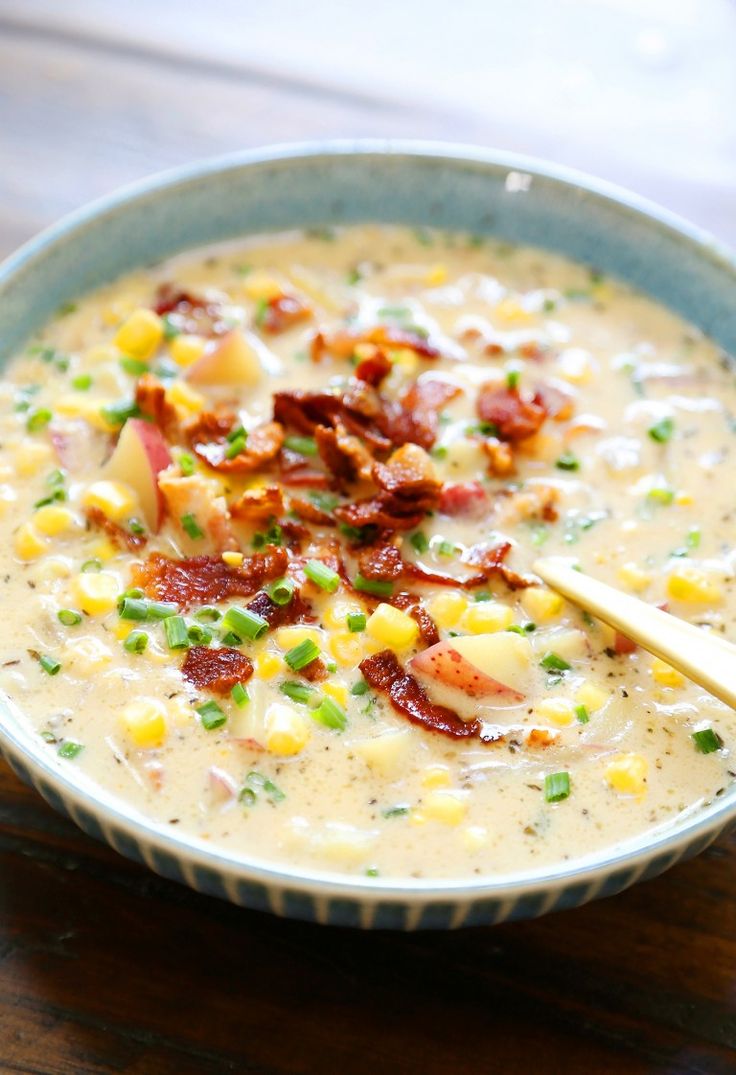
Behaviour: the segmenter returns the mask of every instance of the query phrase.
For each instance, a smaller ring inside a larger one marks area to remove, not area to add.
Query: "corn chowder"
[[[131,276],[63,310],[11,364],[0,390],[0,480],[4,605],[13,626],[0,641],[1,683],[52,751],[149,817],[236,853],[373,877],[465,877],[554,865],[670,825],[723,792],[731,781],[735,714],[671,669],[568,604],[534,578],[530,566],[539,552],[564,555],[584,570],[717,634],[731,635],[734,615],[731,466],[736,398],[732,368],[712,344],[667,311],[595,272],[543,253],[465,236],[367,226],[264,238],[179,259]]]

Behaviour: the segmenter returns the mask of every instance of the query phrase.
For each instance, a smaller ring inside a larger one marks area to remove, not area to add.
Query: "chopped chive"
[[[279,546],[283,543],[283,534],[282,529],[278,524],[274,524],[265,532],[259,532],[255,533],[252,540],[252,544],[254,548],[259,549],[268,544]]]
[[[52,412],[46,408],[39,408],[30,412],[26,421],[26,427],[29,432],[35,432],[39,431],[47,426],[53,417]]]
[[[181,453],[177,459],[182,475],[186,477],[193,475],[195,470],[195,461],[193,456],[188,453]]]
[[[367,693],[370,688],[368,683],[364,679],[360,679],[355,682],[350,689],[350,694],[356,696],[361,696]]]
[[[243,640],[238,635],[231,631],[228,631],[220,636],[220,641],[224,646],[231,647],[237,647],[241,645]]]
[[[188,630],[186,622],[182,616],[178,615],[166,617],[163,623],[167,643],[170,649],[176,649],[187,648],[189,644]]]
[[[63,485],[65,481],[65,475],[62,469],[55,469],[47,475],[46,484],[53,487]]]
[[[132,357],[125,356],[120,359],[119,364],[124,371],[132,376],[139,376],[147,372],[149,368],[148,363]]]
[[[367,621],[364,613],[349,613],[346,618],[347,625],[350,632],[354,633],[358,633],[365,630]]]
[[[557,671],[564,672],[571,669],[571,665],[561,657],[552,651],[548,651],[543,657],[540,663],[543,668],[549,671]]]
[[[518,387],[520,379],[520,370],[516,369],[511,369],[507,371],[506,378],[507,389],[514,390]]]
[[[213,606],[204,606],[195,613],[195,619],[196,619],[202,622],[217,622],[221,617],[221,612]]]
[[[658,443],[667,443],[671,438],[674,431],[674,422],[671,417],[667,417],[649,427],[648,432],[651,439]]]
[[[195,540],[203,538],[205,534],[198,524],[195,516],[191,513],[187,513],[181,517],[181,523],[182,527],[190,538]]]
[[[664,505],[670,505],[674,499],[674,492],[671,488],[665,487],[659,487],[648,490],[647,497],[650,501]]]
[[[588,710],[586,706],[581,704],[575,707],[575,714],[579,723],[584,724],[588,723],[590,718]]]
[[[146,532],[143,524],[137,518],[133,517],[128,520],[129,531],[135,535],[142,535]]]
[[[443,539],[438,546],[438,555],[445,557],[450,557],[454,556],[457,550],[455,545],[451,542]]]
[[[225,453],[226,459],[231,460],[235,458],[246,450],[247,439],[245,434],[241,434],[229,443]]]
[[[686,544],[689,549],[695,549],[699,547],[701,540],[701,531],[699,527],[693,526],[688,531],[686,538]]]
[[[379,871],[377,867],[373,866],[366,868],[364,876],[374,878],[379,876]]]
[[[448,447],[441,445],[435,447],[431,449],[430,454],[433,458],[441,461],[447,458],[448,454]]]
[[[314,641],[310,639],[304,639],[303,641],[290,649],[284,655],[284,660],[293,671],[298,671],[304,668],[314,660],[319,657],[320,650]]]
[[[122,426],[130,417],[140,417],[140,411],[134,400],[123,400],[101,408],[100,412],[105,421],[112,426]]]
[[[147,619],[155,621],[164,620],[169,617],[176,615],[178,611],[178,607],[175,602],[155,601],[150,601],[148,605],[148,614]]]
[[[339,504],[339,497],[333,493],[314,490],[308,492],[308,498],[322,511],[329,513],[333,511]]]
[[[258,639],[267,632],[269,625],[265,618],[247,608],[243,608],[239,606],[233,606],[224,614],[222,625],[227,630],[232,629],[239,637],[253,641]]]
[[[88,373],[82,373],[73,378],[71,382],[72,388],[78,391],[86,391],[91,388],[93,381],[92,376]]]
[[[358,268],[354,267],[348,272],[347,277],[347,283],[351,285],[357,284],[363,278]]]
[[[282,607],[289,604],[293,598],[295,587],[294,583],[291,579],[283,578],[273,582],[266,588],[266,592],[270,599],[277,605]]]
[[[546,801],[552,803],[559,802],[567,798],[570,793],[570,780],[568,772],[560,772],[553,774],[546,774],[545,779],[544,792]]]
[[[209,645],[213,637],[212,631],[207,627],[199,623],[188,624],[187,631],[187,636],[190,643],[194,645],[205,646]]]
[[[387,819],[406,816],[409,812],[410,808],[408,804],[398,804],[398,805],[382,810],[382,816]]]
[[[385,580],[377,580],[365,578],[362,574],[358,573],[355,577],[353,584],[355,589],[378,596],[391,596],[393,592],[393,583]]]
[[[102,570],[102,562],[97,558],[93,558],[83,562],[80,569],[81,573],[95,573]]]
[[[285,794],[271,779],[256,771],[252,771],[247,774],[245,784],[238,797],[240,801],[250,806],[254,805],[261,790],[265,793],[268,799],[273,803],[281,802],[286,798]]]
[[[214,730],[220,727],[226,723],[227,716],[215,701],[209,701],[196,708],[196,712],[200,715],[202,726],[208,731]]]
[[[415,531],[410,537],[410,541],[414,549],[420,554],[426,553],[429,548],[429,542],[425,534],[421,531]]]
[[[473,600],[476,602],[486,602],[491,600],[492,596],[489,591],[479,591],[474,594]]]
[[[236,683],[232,688],[230,693],[233,700],[238,707],[244,707],[250,700],[248,692],[244,685],[241,683]]]
[[[141,654],[146,650],[149,641],[149,637],[145,632],[138,630],[132,630],[123,643],[125,651],[135,654]]]
[[[317,707],[311,710],[310,714],[313,719],[327,727],[343,731],[347,724],[347,718],[345,712],[339,704],[331,697],[325,696]]]
[[[45,655],[39,655],[38,659],[41,666],[46,673],[52,676],[56,675],[62,667],[60,662],[51,656]]]
[[[164,334],[164,339],[169,340],[181,334],[181,330],[177,326],[171,319],[170,314],[167,314],[162,318]]]
[[[57,618],[61,624],[67,627],[75,626],[82,622],[82,615],[77,611],[70,609],[60,609],[57,614]]]
[[[576,456],[570,452],[565,452],[558,457],[555,464],[556,468],[565,471],[577,471],[580,467],[580,463]]]
[[[149,618],[149,611],[150,603],[146,598],[128,597],[123,597],[118,606],[118,612],[121,619],[143,622]]]
[[[318,451],[316,442],[314,438],[305,436],[287,436],[284,441],[284,447],[296,453],[306,456],[316,456]]]
[[[285,681],[279,685],[280,691],[292,700],[301,704],[307,704],[310,698],[315,692],[314,688],[306,684],[292,681]]]
[[[233,428],[226,436],[226,440],[229,444],[242,437],[248,437],[243,425],[239,424]]]
[[[84,745],[72,740],[66,740],[60,747],[58,751],[59,757],[70,760],[76,758],[84,749]]]
[[[700,753],[707,754],[717,751],[723,747],[723,739],[711,728],[707,728],[692,733],[692,738],[697,749]]]
[[[309,579],[322,589],[330,593],[334,593],[338,588],[340,581],[340,577],[338,573],[320,561],[313,559],[307,562],[304,568],[304,572]]]

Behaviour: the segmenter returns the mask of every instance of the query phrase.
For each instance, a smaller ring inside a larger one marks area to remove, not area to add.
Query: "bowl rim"
[[[690,846],[714,837],[736,818],[736,794],[696,808],[681,823],[669,822],[637,837],[556,866],[506,873],[496,878],[370,878],[250,857],[213,848],[197,837],[173,834],[108,791],[86,778],[81,784],[68,776],[55,756],[44,753],[20,718],[16,729],[0,716],[0,742],[10,757],[17,756],[48,783],[73,812],[90,813],[130,837],[139,845],[235,880],[261,884],[268,889],[299,890],[318,898],[358,900],[364,903],[407,901],[421,905],[451,900],[455,905],[487,900],[502,901],[593,883],[621,870],[635,875],[656,857],[676,859]],[[392,139],[338,139],[282,143],[207,158],[156,173],[125,185],[70,212],[27,241],[0,263],[0,287],[45,254],[47,250],[90,223],[147,196],[257,165],[352,157],[363,159],[381,157],[413,159],[523,173],[564,186],[576,188],[666,232],[736,280],[736,254],[706,230],[644,197],[575,169],[517,153],[443,141]],[[22,712],[10,698],[4,705],[5,710]]]

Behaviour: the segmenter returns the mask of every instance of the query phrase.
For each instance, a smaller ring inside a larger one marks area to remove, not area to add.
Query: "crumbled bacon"
[[[371,526],[387,530],[412,530],[419,526],[425,518],[425,511],[410,510],[409,504],[401,504],[387,494],[380,494],[377,496],[364,499],[337,507],[334,513],[337,519],[346,525],[359,530]],[[397,506],[401,511],[396,512]]]
[[[227,504],[216,481],[201,474],[178,476],[167,471],[159,475],[158,486],[165,503],[168,514],[188,541],[196,541],[198,552],[237,550],[239,546],[232,529]],[[184,530],[182,522],[185,516],[192,516],[204,536],[194,539]]]
[[[245,683],[253,675],[253,664],[249,657],[236,649],[225,647],[215,649],[205,646],[192,646],[187,652],[181,671],[185,679],[199,689],[206,689],[219,694],[226,694],[238,683]]]
[[[181,332],[209,337],[222,335],[230,330],[231,326],[223,317],[221,304],[177,288],[173,284],[165,283],[158,289],[157,298],[153,308],[159,316],[167,316]]]
[[[532,728],[526,738],[526,746],[532,748],[538,747],[545,748],[554,745],[558,742],[559,736],[551,733],[545,729]]]
[[[90,524],[103,530],[114,544],[120,548],[126,548],[132,552],[139,550],[146,544],[147,538],[145,534],[136,534],[126,529],[108,518],[101,509],[93,506],[86,509],[85,514]]]
[[[542,382],[535,385],[535,396],[544,408],[548,417],[556,421],[565,421],[571,418],[574,412],[574,398],[572,394],[558,385]]]
[[[521,575],[509,568],[504,562],[512,547],[511,542],[505,541],[489,549],[485,546],[476,546],[471,549],[468,556],[468,563],[478,567],[480,576],[489,579],[496,577],[500,578],[510,589],[515,590],[535,585],[536,580],[528,576]]]
[[[511,447],[508,443],[500,441],[495,437],[483,438],[482,447],[489,460],[489,473],[495,477],[506,477],[515,472],[515,466],[513,452]]]
[[[189,292],[176,288],[171,283],[164,283],[158,289],[156,301],[153,308],[157,315],[164,316],[175,311],[181,312],[183,306],[189,309],[206,307],[206,300],[193,295]]]
[[[227,437],[236,426],[236,417],[228,412],[203,412],[188,425],[186,432],[192,450],[212,468],[223,473],[249,473],[268,465],[279,455],[284,439],[283,427],[277,422],[264,423],[249,432],[243,450],[232,458],[227,458],[227,452],[230,446]]]
[[[312,607],[297,590],[292,597],[291,601],[285,605],[276,605],[265,591],[260,591],[247,605],[249,610],[261,616],[267,620],[271,628],[292,625],[298,623],[311,623],[317,619],[313,613]]]
[[[327,469],[339,480],[352,481],[370,476],[373,461],[371,455],[358,437],[348,433],[343,424],[337,421],[334,428],[318,425],[315,430],[315,439],[319,453]]]
[[[547,485],[543,483],[536,483],[518,491],[507,491],[508,495],[500,504],[498,510],[498,521],[505,526],[510,526],[522,521],[533,519],[548,522],[553,522],[557,520],[558,516],[557,504],[560,497],[560,490],[555,486]]]
[[[268,486],[263,488],[252,490],[247,490],[236,500],[230,504],[230,515],[235,521],[258,525],[268,523],[270,519],[281,515],[284,510],[284,503],[282,491],[278,486]]]
[[[424,690],[415,678],[403,669],[393,652],[387,649],[364,659],[360,664],[361,673],[372,688],[387,695],[394,709],[413,722],[427,729],[455,738],[467,738],[479,736],[481,730],[480,721],[465,722],[451,709],[431,702]]]
[[[440,641],[440,635],[436,624],[431,616],[415,594],[405,592],[401,592],[390,598],[390,604],[409,613],[418,625],[423,642],[428,646],[433,645]]]
[[[318,526],[334,527],[336,524],[335,520],[330,513],[320,508],[310,500],[292,495],[290,498],[290,504],[291,510],[297,514],[299,518]]]
[[[340,415],[343,408],[340,397],[333,392],[324,390],[310,390],[295,389],[276,392],[273,396],[273,417],[275,421],[302,434],[313,435],[317,426],[331,426]]]
[[[191,605],[215,603],[236,596],[249,596],[257,592],[264,583],[284,575],[288,566],[288,553],[283,547],[267,546],[263,551],[245,558],[240,568],[228,565],[220,557],[200,556],[184,559],[173,559],[158,553],[152,553],[145,562],[134,569],[134,584],[141,587],[148,596],[158,600],[171,601],[185,608]]]
[[[281,293],[267,300],[256,318],[257,327],[270,334],[279,334],[291,328],[298,323],[309,319],[313,316],[313,312],[306,302],[297,296]]]
[[[408,443],[395,450],[385,464],[378,462],[373,464],[372,475],[377,485],[395,501],[409,502],[414,510],[422,509],[428,511],[436,507],[439,501],[441,484],[438,480],[431,460],[425,451],[416,444]]]
[[[359,571],[365,578],[386,581],[391,581],[397,579],[403,574],[404,566],[400,551],[395,545],[385,543],[366,548],[359,556]]]
[[[487,494],[481,483],[475,480],[443,484],[438,510],[443,514],[451,516],[467,516],[478,515],[487,507],[488,501]]]
[[[377,388],[383,380],[391,372],[392,366],[390,361],[382,351],[376,350],[374,354],[361,359],[355,369],[355,377]]]
[[[311,682],[320,682],[327,678],[328,672],[325,663],[318,657],[317,657],[299,670],[299,674]]]
[[[440,415],[446,404],[462,393],[462,388],[455,384],[431,375],[422,375],[404,394],[390,424],[389,435],[394,444],[412,442],[428,450],[432,447],[436,439]]]
[[[533,436],[541,427],[547,415],[543,400],[538,393],[529,399],[516,388],[499,388],[495,383],[487,383],[480,388],[477,403],[477,412],[482,421],[490,423],[495,427],[500,440],[515,443]]]
[[[408,349],[424,359],[434,359],[440,356],[440,350],[419,332],[388,325],[378,325],[370,329],[358,332],[346,329],[337,330],[330,338],[318,332],[312,342],[312,360],[319,361],[326,352],[337,358],[350,359],[361,345],[373,345],[382,350],[392,348]]]
[[[136,385],[135,396],[135,401],[142,415],[148,418],[165,434],[172,439],[177,435],[179,428],[179,422],[176,408],[166,400],[165,389],[164,385],[151,373],[144,373],[139,379]]]

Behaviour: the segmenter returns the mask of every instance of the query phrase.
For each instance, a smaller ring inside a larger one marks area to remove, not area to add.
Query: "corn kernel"
[[[448,279],[448,271],[446,265],[439,263],[432,266],[428,271],[425,277],[425,283],[431,287],[440,286],[446,283]]]
[[[133,311],[120,327],[114,338],[115,345],[124,353],[135,358],[144,360],[150,358],[157,350],[163,337],[163,325],[161,319],[154,311],[142,307]]]
[[[621,582],[634,592],[638,593],[644,591],[650,584],[652,580],[651,574],[645,571],[633,562],[627,562],[618,570],[618,577]]]
[[[467,812],[467,804],[458,792],[446,790],[433,790],[423,797],[420,812],[428,819],[437,821],[450,826],[458,826],[464,819]]]
[[[254,301],[269,300],[282,294],[283,288],[277,279],[271,275],[261,270],[257,270],[248,274],[243,281],[243,290],[246,296]]]
[[[332,600],[324,609],[322,614],[322,618],[326,626],[333,629],[344,629],[346,625],[347,617],[350,614],[362,613],[362,607],[355,603],[349,603],[342,601],[336,601]]]
[[[284,756],[289,756],[297,754],[306,746],[311,734],[308,718],[289,706],[279,702],[274,702],[268,708],[265,715],[265,743],[267,750],[271,753]]]
[[[329,648],[336,661],[341,665],[347,667],[355,667],[364,657],[364,643],[361,635],[344,630],[333,633],[329,640]]]
[[[255,667],[256,675],[261,679],[270,679],[280,671],[282,670],[282,664],[278,657],[273,653],[269,651],[263,651],[255,657]]]
[[[414,375],[417,371],[419,367],[419,359],[417,353],[413,350],[409,348],[391,348],[389,352],[389,357],[394,367],[399,369],[405,375]]]
[[[668,576],[667,587],[669,596],[677,600],[692,602],[717,603],[722,599],[722,591],[720,586],[702,570],[694,566],[686,565],[680,565]]]
[[[153,749],[161,747],[165,742],[167,735],[166,712],[165,706],[159,700],[142,698],[127,704],[122,711],[119,719],[125,731],[137,748],[144,749]]]
[[[135,622],[126,620],[121,620],[116,625],[113,631],[113,633],[118,640],[124,641],[133,630],[138,629],[138,625]]]
[[[606,765],[605,776],[610,787],[621,794],[641,796],[646,792],[646,786],[648,770],[648,761],[643,755],[632,753],[622,753]]]
[[[233,551],[226,551],[222,553],[222,557],[223,562],[230,566],[238,567],[242,565],[244,558],[243,552]]]
[[[380,603],[368,619],[366,629],[373,638],[395,650],[402,650],[414,644],[419,634],[419,628],[417,623],[409,614],[386,603]]]
[[[523,307],[518,300],[508,297],[501,300],[494,309],[494,320],[495,320],[507,325],[526,325],[532,323],[534,319],[532,314]]]
[[[119,553],[117,547],[106,537],[101,537],[89,545],[87,549],[88,554],[88,558],[95,558],[100,560],[106,562],[116,557]]]
[[[27,561],[35,559],[42,555],[48,549],[48,541],[40,535],[31,523],[23,523],[16,532],[14,539],[15,551],[18,557]]]
[[[321,684],[321,691],[336,700],[340,705],[345,706],[348,701],[348,690],[344,683],[332,680]]]
[[[560,353],[556,373],[570,383],[582,385],[589,383],[595,372],[594,362],[591,355],[582,348],[569,348]]]
[[[187,414],[193,414],[201,412],[206,406],[206,398],[181,380],[174,380],[165,391],[165,397],[168,402]]]
[[[54,505],[44,505],[34,513],[33,522],[37,530],[48,536],[54,536],[77,528],[78,524],[73,513],[69,509]]]
[[[190,334],[180,334],[172,339],[169,346],[172,359],[180,366],[187,367],[194,363],[203,353],[206,341],[201,336]]]
[[[75,581],[74,588],[77,603],[84,613],[90,615],[103,615],[115,608],[120,589],[116,575],[102,571],[94,573],[90,572],[80,574]]]
[[[463,829],[460,835],[462,843],[466,851],[472,853],[478,851],[487,844],[488,838],[488,831],[484,826],[472,825]]]
[[[584,706],[590,712],[594,712],[600,709],[606,704],[610,697],[609,693],[589,682],[584,682],[577,691],[576,696],[576,702]]]
[[[575,719],[574,707],[567,699],[549,697],[541,700],[534,708],[535,715],[542,720],[550,722],[558,726],[565,726],[571,724]]]
[[[684,491],[679,491],[675,493],[674,502],[677,506],[690,506],[694,503],[694,499],[692,495]]]
[[[322,646],[323,639],[322,634],[319,629],[299,626],[294,626],[290,627],[284,627],[277,630],[275,636],[277,644],[282,650],[286,650],[290,649],[306,640],[310,640],[318,646]]]
[[[124,483],[115,481],[102,480],[93,483],[86,489],[82,497],[82,502],[85,507],[93,507],[102,511],[106,517],[114,521],[121,521],[131,516],[137,508],[137,501],[132,489]]]
[[[421,779],[422,786],[428,788],[435,788],[448,787],[451,782],[451,777],[449,769],[445,766],[441,765],[432,765],[425,769]]]
[[[20,476],[25,477],[35,475],[39,469],[48,465],[52,458],[52,450],[49,445],[41,442],[36,443],[30,441],[19,446],[13,454],[16,472]]]
[[[563,598],[558,594],[543,587],[531,587],[523,591],[521,598],[522,607],[532,620],[538,623],[544,623],[556,618],[562,613],[564,606]]]
[[[114,433],[118,427],[104,416],[103,409],[115,401],[105,398],[89,397],[85,394],[78,393],[70,395],[58,396],[54,403],[55,411],[64,417],[71,418],[80,418],[84,420],[95,428],[105,432]]]
[[[654,656],[650,668],[650,672],[654,681],[661,685],[673,688],[679,688],[684,686],[686,681],[684,676],[678,671],[662,660]]]
[[[47,556],[31,570],[34,581],[44,583],[70,577],[72,573],[72,563],[67,557],[59,556]]]
[[[64,653],[64,666],[68,665],[73,672],[84,677],[88,677],[99,671],[112,660],[112,653],[106,645],[95,637],[89,636],[81,638],[76,638],[66,646]]]
[[[485,601],[471,604],[461,618],[460,625],[462,629],[474,634],[480,634],[505,630],[513,623],[513,613],[511,608],[496,601]]]
[[[451,628],[456,625],[468,606],[468,601],[464,596],[458,593],[449,592],[439,594],[430,601],[429,610],[431,615],[438,627],[445,629]]]

